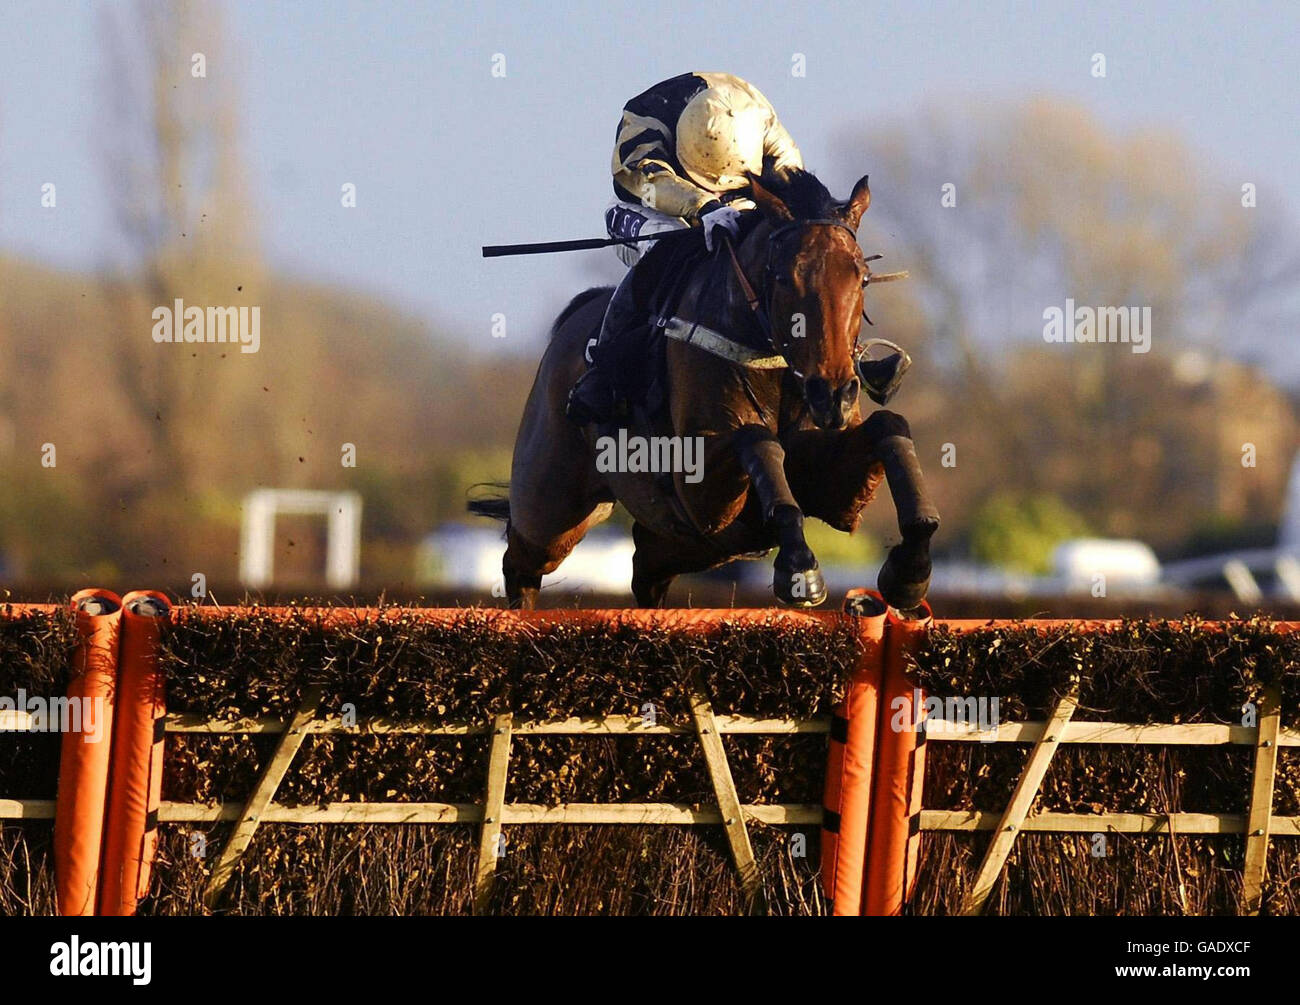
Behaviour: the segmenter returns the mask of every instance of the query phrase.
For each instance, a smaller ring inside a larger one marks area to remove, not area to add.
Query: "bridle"
[[[768,237],[762,284],[763,290],[762,296],[755,290],[744,273],[730,238],[724,235],[722,239],[727,248],[735,275],[748,305],[769,348],[786,361],[787,366],[793,376],[802,382],[805,377],[790,363],[789,344],[781,345],[777,340],[771,318],[771,303],[776,283],[775,251],[780,241],[791,234],[813,226],[831,226],[840,228],[850,234],[857,247],[857,232],[842,220],[831,218],[818,218],[790,221],[772,230]]]

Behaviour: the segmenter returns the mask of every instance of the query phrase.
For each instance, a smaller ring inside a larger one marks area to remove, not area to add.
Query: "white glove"
[[[716,230],[720,229],[724,230],[733,238],[737,237],[739,232],[739,223],[741,215],[739,211],[728,206],[723,205],[704,214],[701,218],[707,251],[712,252],[715,246],[714,235]]]

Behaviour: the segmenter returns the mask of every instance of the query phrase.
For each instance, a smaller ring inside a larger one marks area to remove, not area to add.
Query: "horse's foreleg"
[[[882,465],[893,500],[902,541],[892,548],[878,575],[878,588],[888,603],[899,609],[910,609],[922,603],[928,590],[931,568],[929,542],[940,523],[938,511],[928,494],[907,421],[895,413],[881,410],[872,414],[864,423],[873,425],[877,433],[873,446],[873,455]]]
[[[770,430],[761,426],[746,426],[737,431],[735,445],[739,459],[758,498],[765,527],[775,538],[778,552],[774,565],[773,589],[778,599],[787,604],[812,607],[822,603],[826,597],[826,587],[815,556],[805,540],[803,529],[804,517],[787,480],[785,469],[785,450]]]
[[[859,425],[843,433],[803,430],[790,438],[790,459],[786,466],[807,512],[846,532],[856,528],[862,507],[870,500],[881,477],[887,482],[896,510],[902,542],[891,549],[877,583],[887,602],[899,609],[915,607],[925,598],[930,574],[929,542],[939,525],[939,514],[928,494],[906,419],[888,410],[877,410]]]
[[[908,424],[902,416],[885,410],[877,410],[862,423],[871,431],[873,457],[883,465],[886,480],[895,504],[899,529],[904,541],[928,541],[940,524],[939,514],[927,491]]]

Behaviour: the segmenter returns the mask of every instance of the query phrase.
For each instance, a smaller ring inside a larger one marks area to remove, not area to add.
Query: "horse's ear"
[[[871,199],[868,176],[864,175],[856,184],[846,205],[844,213],[846,221],[853,229],[857,230],[862,216],[869,207]]]
[[[780,198],[762,186],[757,176],[750,174],[751,195],[758,206],[767,217],[789,222],[793,219],[793,214]]]

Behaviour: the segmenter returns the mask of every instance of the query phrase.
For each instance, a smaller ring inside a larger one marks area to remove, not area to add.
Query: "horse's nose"
[[[828,380],[820,377],[812,377],[805,382],[805,397],[814,421],[819,428],[828,429],[840,429],[847,425],[849,417],[857,401],[860,386],[857,377],[853,378],[836,388],[832,388]]]
[[[830,410],[832,396],[830,383],[822,377],[810,377],[805,384],[805,397],[811,409],[816,413],[824,413]]]

